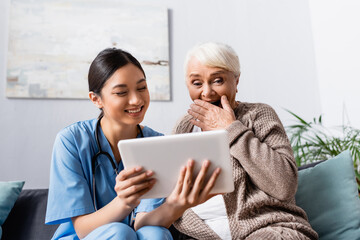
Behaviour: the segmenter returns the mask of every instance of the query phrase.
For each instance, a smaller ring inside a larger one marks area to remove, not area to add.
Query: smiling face
[[[235,76],[232,72],[225,70],[221,68],[213,67],[209,67],[204,65],[197,59],[195,57],[191,57],[187,65],[186,74],[186,84],[188,88],[190,96],[192,100],[199,99],[218,105],[219,102],[222,95],[224,95],[227,97],[232,108],[236,108],[236,102],[235,100],[239,78]]]
[[[149,106],[150,98],[145,77],[141,69],[130,63],[116,70],[113,75],[107,80],[101,91],[101,93],[95,101],[97,106],[103,110],[104,114],[104,118],[113,122],[116,122],[121,125],[135,125],[141,123]]]

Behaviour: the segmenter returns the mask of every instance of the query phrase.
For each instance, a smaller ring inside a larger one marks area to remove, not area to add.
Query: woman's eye
[[[201,81],[195,80],[196,81],[192,81],[192,85],[197,86],[201,86],[202,85]]]
[[[123,92],[115,92],[115,94],[119,96],[123,96],[127,94],[127,92],[125,91],[121,91]]]
[[[217,84],[222,84],[224,82],[223,78],[216,78],[215,80],[214,78],[214,83]]]
[[[143,91],[147,89],[147,86],[143,86],[145,87],[138,88],[138,91]]]

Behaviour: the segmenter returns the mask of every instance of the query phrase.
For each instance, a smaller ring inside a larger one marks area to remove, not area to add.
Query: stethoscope
[[[96,165],[96,160],[100,155],[104,155],[110,162],[117,176],[118,174],[118,172],[116,167],[115,162],[109,153],[102,150],[100,143],[98,132],[100,127],[100,121],[102,117],[100,117],[97,122],[95,132],[95,137],[97,146],[99,150],[92,158],[91,162],[92,166],[92,175],[93,195],[93,201],[96,212],[97,210],[96,198],[95,189],[96,189],[95,182],[95,172],[96,168],[95,163]],[[142,130],[139,124],[138,123],[137,127],[139,131],[142,138],[144,137]]]

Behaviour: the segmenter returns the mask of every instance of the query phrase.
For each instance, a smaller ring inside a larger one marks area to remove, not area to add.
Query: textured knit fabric
[[[311,227],[307,220],[306,213],[295,204],[295,195],[297,187],[297,167],[293,155],[292,149],[282,124],[274,110],[266,104],[254,103],[241,103],[233,110],[237,120],[227,128],[228,134],[235,189],[232,193],[228,193],[223,195],[228,216],[232,239],[318,239],[318,235]],[[219,236],[202,221],[192,210],[188,209],[173,225],[181,232],[196,239],[219,239]],[[175,133],[184,133],[191,132],[193,126],[190,122],[191,116],[186,114],[175,127]]]

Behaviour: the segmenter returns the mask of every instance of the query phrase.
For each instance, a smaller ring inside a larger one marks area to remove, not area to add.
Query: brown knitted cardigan
[[[234,192],[223,195],[229,222],[232,239],[243,239],[260,229],[271,226],[282,227],[295,230],[295,235],[300,235],[307,239],[318,239],[317,233],[311,227],[307,220],[306,213],[299,207],[295,205],[295,195],[297,187],[297,169],[291,146],[282,124],[274,110],[266,104],[248,103],[240,103],[234,110],[237,120],[228,127],[229,141],[235,188]],[[219,236],[189,208],[173,225],[181,232],[197,239],[219,239]],[[187,115],[175,126],[174,133],[186,133],[192,131],[193,126],[190,122],[191,116]]]

